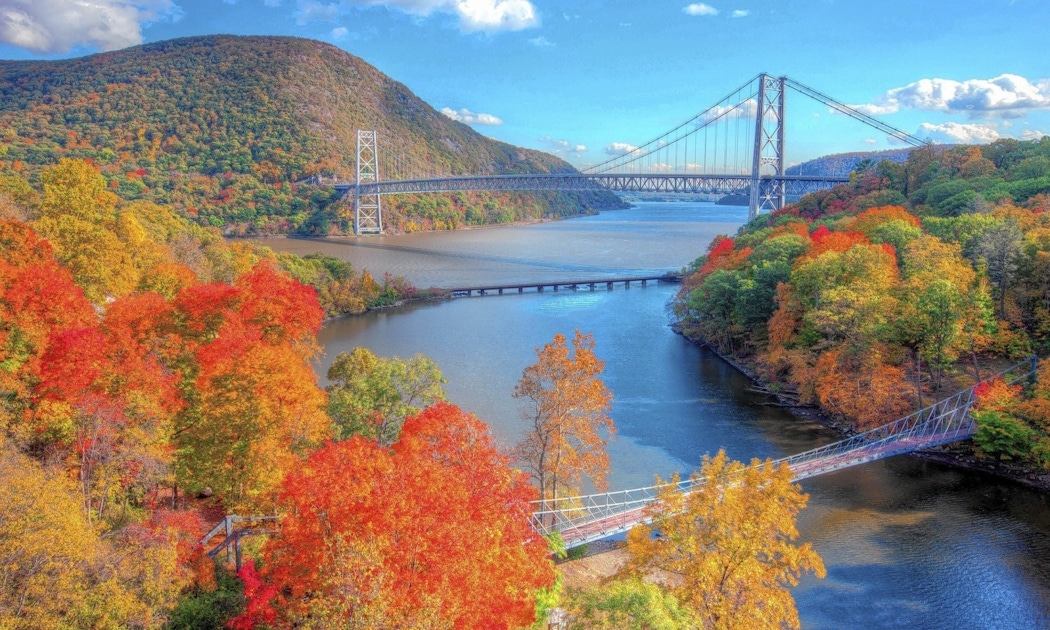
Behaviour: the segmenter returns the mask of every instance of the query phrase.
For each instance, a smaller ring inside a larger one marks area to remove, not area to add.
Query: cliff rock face
[[[173,40],[70,60],[18,62],[0,60],[0,161],[30,175],[63,157],[90,158],[100,166],[116,192],[126,199],[171,204],[204,223],[265,231],[320,230],[330,226],[332,193],[321,186],[302,183],[317,175],[350,178],[354,172],[356,129],[373,129],[399,146],[410,161],[431,164],[440,173],[566,172],[574,169],[553,155],[496,142],[441,114],[400,84],[357,57],[325,43],[288,37],[207,36]],[[454,223],[482,223],[555,214],[569,214],[619,204],[613,195],[504,195],[457,195],[439,203],[411,199],[391,204],[391,216],[433,227],[455,227]],[[493,212],[493,208],[516,202],[526,210]]]

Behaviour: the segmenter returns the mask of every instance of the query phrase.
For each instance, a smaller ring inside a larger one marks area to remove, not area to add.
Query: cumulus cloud
[[[350,6],[368,7],[377,5],[390,7],[412,15],[425,17],[435,13],[445,13],[457,16],[460,29],[469,32],[480,31],[484,32],[509,31],[521,30],[539,25],[540,20],[537,12],[530,0],[341,0],[341,5]],[[313,0],[297,0],[302,13],[304,5],[319,4]]]
[[[1038,130],[1027,129],[1020,134],[1020,139],[1028,141],[1031,140],[1040,140],[1048,135],[1048,134]]]
[[[738,9],[733,11],[730,17],[733,18],[743,18],[749,16],[750,12],[749,10],[742,10]]]
[[[337,40],[345,38],[348,34],[349,30],[345,27],[337,27],[332,29],[330,35],[332,38]]]
[[[692,3],[683,8],[683,10],[686,14],[694,16],[714,16],[719,14],[718,9],[704,3]]]
[[[614,142],[605,147],[603,151],[607,155],[616,157],[628,154],[637,150],[637,147],[628,143]]]
[[[991,116],[1007,118],[1024,116],[1031,109],[1050,109],[1050,87],[1045,80],[1034,84],[1024,77],[1012,74],[1004,74],[991,79],[973,79],[961,82],[947,79],[923,79],[902,87],[891,89],[873,103],[854,106],[861,111],[870,115],[894,113],[902,109],[914,109],[955,113],[965,113],[973,117],[987,117]]]
[[[1001,135],[997,128],[990,124],[967,124],[952,122],[940,124],[922,123],[915,135],[921,138],[930,138],[934,143],[961,144],[986,144],[999,139]]]
[[[587,151],[587,147],[583,144],[573,143],[564,139],[556,139],[551,136],[545,136],[539,140],[545,146],[547,151],[556,155],[561,155],[574,154],[577,158],[583,153]]]
[[[177,20],[181,13],[172,0],[93,0],[89,2],[72,2],[68,0],[0,0],[0,42],[39,53],[66,53],[76,46],[85,46],[105,51],[136,45],[142,42],[141,28],[143,23],[166,19]]]
[[[528,40],[532,45],[541,48],[546,48],[555,47],[555,44],[542,36],[537,37]]]
[[[297,25],[301,26],[314,22],[337,22],[339,15],[339,5],[335,3],[324,4],[313,0],[300,0],[295,15]]]
[[[728,105],[717,105],[707,110],[701,118],[696,124],[697,128],[703,124],[726,118],[731,119],[753,116],[757,107],[757,101],[753,98],[744,101],[734,106]]]
[[[447,107],[440,109],[442,114],[451,119],[460,122],[470,125],[495,126],[503,125],[503,121],[498,117],[490,114],[473,112],[466,108],[462,108],[457,111]]]

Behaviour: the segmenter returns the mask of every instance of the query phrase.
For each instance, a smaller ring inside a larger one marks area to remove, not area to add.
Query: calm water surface
[[[513,444],[522,432],[518,405],[510,395],[524,367],[535,361],[535,350],[560,332],[570,336],[575,329],[594,334],[597,354],[606,361],[605,381],[616,396],[612,413],[620,434],[611,445],[611,490],[651,484],[656,474],[693,471],[703,455],[724,448],[732,458],[780,457],[833,441],[837,436],[813,423],[797,420],[747,391],[747,381],[717,358],[671,332],[666,307],[676,288],[670,286],[465,298],[345,319],[326,326],[319,338],[327,353],[318,369],[322,374],[337,353],[362,345],[381,355],[409,356],[420,351],[437,361],[447,379],[448,399],[486,420],[500,443]],[[811,542],[826,562],[829,576],[824,580],[806,579],[794,592],[805,628],[941,628],[955,630],[994,628],[1050,628],[1050,506],[1045,495],[1005,482],[903,456],[801,482],[811,501],[800,517],[801,539]],[[323,251],[346,259],[361,268],[404,275],[417,286],[444,286],[535,280],[594,279],[678,269],[703,252],[714,234],[733,233],[746,216],[746,209],[679,203],[641,204],[637,208],[551,224],[445,233],[359,239],[267,241],[268,245],[295,252]]]

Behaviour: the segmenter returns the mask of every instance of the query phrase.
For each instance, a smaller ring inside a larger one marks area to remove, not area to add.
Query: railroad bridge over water
[[[432,164],[404,152],[396,140],[384,140],[378,131],[357,131],[356,174],[354,182],[332,181],[337,191],[353,199],[355,234],[377,234],[383,231],[381,197],[392,194],[495,190],[534,191],[588,191],[725,194],[741,194],[749,197],[749,219],[784,206],[786,199],[848,181],[848,175],[787,175],[785,161],[785,96],[788,91],[801,94],[910,146],[923,146],[921,140],[788,77],[759,74],[710,107],[667,132],[616,157],[578,172],[523,174],[492,173],[438,174]]]

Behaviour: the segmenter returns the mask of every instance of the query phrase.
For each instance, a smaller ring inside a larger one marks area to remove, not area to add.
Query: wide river
[[[575,329],[594,334],[597,355],[606,362],[604,378],[615,398],[612,416],[620,432],[611,446],[610,490],[650,485],[656,475],[694,471],[703,455],[724,448],[735,460],[787,456],[837,439],[835,434],[811,422],[798,420],[747,391],[748,382],[729,365],[670,331],[667,307],[676,290],[675,285],[641,287],[486,296],[417,305],[345,319],[326,325],[319,338],[327,354],[318,369],[322,376],[337,353],[362,345],[383,356],[425,354],[438,362],[446,379],[449,400],[485,420],[500,443],[512,445],[523,431],[518,406],[511,394],[523,368],[535,361],[535,350],[560,332],[570,337]],[[811,500],[800,516],[801,539],[812,543],[827,565],[827,579],[806,578],[794,591],[804,628],[941,628],[953,630],[1050,628],[1050,506],[1046,495],[1002,480],[902,456],[803,481]],[[402,275],[419,287],[606,278],[678,270],[703,253],[714,235],[735,232],[746,216],[746,209],[702,203],[643,203],[632,209],[554,223],[466,231],[350,239],[265,241],[268,246],[297,253],[320,251],[343,258],[379,276],[384,272]]]

